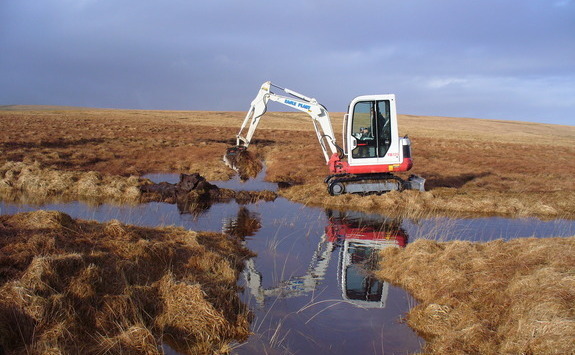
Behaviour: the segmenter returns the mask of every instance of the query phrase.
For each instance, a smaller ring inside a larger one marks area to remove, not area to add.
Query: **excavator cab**
[[[404,153],[400,146],[395,107],[395,95],[381,95],[361,96],[354,99],[350,105],[346,123],[346,132],[351,132],[350,137],[347,141],[347,151],[352,153],[348,155],[348,162],[350,166],[366,166],[366,169],[376,169],[382,165],[397,164],[402,162]]]
[[[328,164],[332,174],[325,179],[330,195],[336,195],[347,193],[357,193],[361,194],[380,193],[396,190],[413,189],[424,191],[425,179],[412,174],[407,181],[391,173],[396,172],[405,172],[411,169],[412,165],[411,150],[411,143],[408,137],[399,137],[395,98],[393,94],[367,95],[357,97],[350,103],[348,111],[344,118],[344,152],[345,160],[334,154]]]

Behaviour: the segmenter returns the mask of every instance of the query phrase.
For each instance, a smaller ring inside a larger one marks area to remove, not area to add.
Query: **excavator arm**
[[[246,115],[239,132],[236,136],[236,143],[238,147],[247,148],[251,142],[260,120],[267,110],[268,101],[274,101],[289,107],[306,113],[311,117],[314,127],[315,132],[327,164],[333,154],[338,153],[337,147],[329,113],[324,106],[318,103],[316,99],[305,96],[292,90],[275,85],[268,81],[263,84],[252,102],[249,110]],[[270,91],[271,87],[278,88],[291,96],[287,96],[278,95]]]

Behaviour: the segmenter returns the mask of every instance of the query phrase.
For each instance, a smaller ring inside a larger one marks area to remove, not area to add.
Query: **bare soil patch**
[[[405,249],[388,248],[382,251],[383,260],[376,275],[409,291],[420,303],[409,312],[407,319],[408,324],[427,340],[424,352],[440,354],[571,354],[575,352],[575,243],[575,237],[542,239],[530,238],[515,239],[507,242],[501,240],[485,243],[475,243],[459,241],[443,242],[420,240],[408,245]]]
[[[184,353],[197,354],[223,353],[229,350],[229,343],[245,341],[249,333],[249,310],[238,300],[236,281],[245,259],[253,256],[236,238],[218,233],[199,233],[177,228],[142,228],[124,225],[116,221],[103,224],[74,219],[60,212],[39,211],[0,217],[0,335],[3,353],[163,353],[159,347],[163,342]]]
[[[212,204],[227,202],[234,200],[241,205],[252,203],[262,200],[267,201],[272,201],[277,198],[277,194],[272,191],[249,191],[243,190],[237,191],[221,188],[205,180],[205,178],[197,173],[192,174],[180,174],[180,181],[175,184],[165,182],[157,183],[152,183],[149,181],[139,187],[142,194],[140,202],[149,202],[153,201],[177,204],[180,213],[189,213],[194,215],[198,215],[210,208]]]

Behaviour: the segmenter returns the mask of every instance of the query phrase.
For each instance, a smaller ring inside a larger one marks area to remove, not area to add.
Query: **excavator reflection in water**
[[[262,286],[262,274],[256,269],[255,258],[248,259],[244,272],[247,287],[259,306],[263,306],[266,298],[288,298],[301,296],[314,292],[325,277],[332,255],[337,249],[339,258],[337,278],[340,286],[342,299],[349,303],[362,308],[385,307],[389,284],[374,277],[373,272],[377,267],[380,250],[390,247],[405,247],[408,240],[407,234],[401,227],[401,220],[384,218],[378,215],[367,215],[362,213],[333,211],[327,210],[328,223],[313,255],[305,275],[284,280],[272,287],[266,288]],[[245,207],[241,207],[236,219],[225,221],[223,231],[229,234],[239,237],[255,235],[261,226],[258,215],[250,213]]]
[[[340,282],[342,293],[342,298],[362,307],[385,307],[389,284],[374,277],[372,272],[376,270],[380,260],[379,251],[388,247],[405,247],[408,239],[407,235],[401,227],[401,221],[395,219],[382,222],[380,216],[374,216],[360,215],[364,218],[358,218],[358,213],[349,213],[345,214],[332,212],[326,229],[327,243],[332,243],[340,249],[339,257],[338,278]]]

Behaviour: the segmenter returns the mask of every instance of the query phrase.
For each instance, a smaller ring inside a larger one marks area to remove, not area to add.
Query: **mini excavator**
[[[393,94],[359,96],[352,100],[343,121],[343,143],[341,147],[336,141],[328,110],[316,100],[289,89],[274,85],[270,81],[263,83],[246,116],[236,137],[236,146],[228,148],[223,160],[234,169],[239,156],[244,153],[250,144],[260,120],[264,116],[269,100],[306,113],[310,116],[330,174],[325,180],[329,194],[336,195],[347,193],[369,194],[410,189],[424,191],[425,178],[414,175],[405,180],[392,173],[409,171],[413,164],[411,156],[411,143],[408,137],[399,137],[395,98]],[[278,95],[272,92],[272,88],[282,90],[287,95]]]

